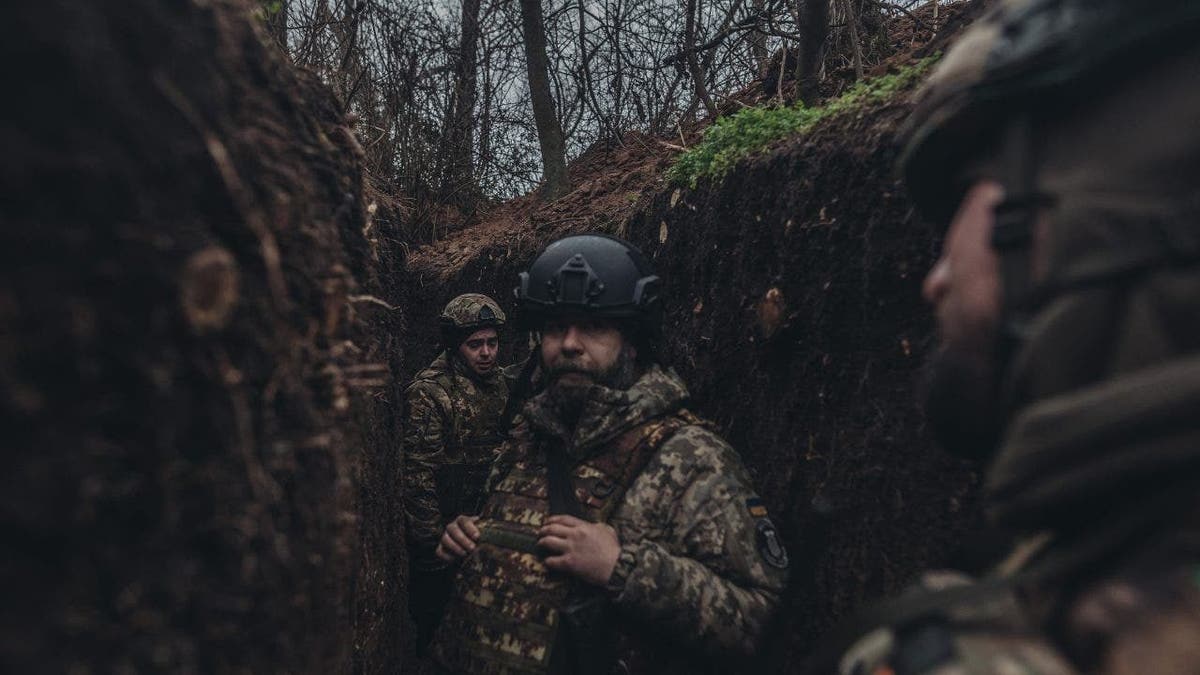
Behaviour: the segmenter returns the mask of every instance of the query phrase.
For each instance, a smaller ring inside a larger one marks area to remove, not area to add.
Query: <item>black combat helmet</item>
[[[539,330],[547,318],[568,315],[582,315],[615,320],[636,329],[635,338],[652,353],[660,335],[662,312],[660,291],[661,281],[641,252],[630,243],[615,237],[599,234],[567,236],[550,244],[519,277],[519,285],[515,290],[518,326],[528,330]]]

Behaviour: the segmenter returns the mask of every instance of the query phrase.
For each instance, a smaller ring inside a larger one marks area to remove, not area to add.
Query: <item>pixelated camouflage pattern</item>
[[[843,656],[836,671],[841,675],[880,675],[902,672],[914,675],[1137,675],[1185,675],[1197,672],[1200,661],[1200,580],[1193,554],[1169,548],[1145,558],[1137,558],[1076,590],[1065,601],[1061,594],[1072,586],[1059,582],[999,594],[989,593],[942,608],[936,615],[939,631],[914,634],[903,625],[881,627],[863,636]],[[959,573],[926,573],[916,590],[938,592],[954,585],[968,588],[972,582]]]
[[[464,329],[488,326],[503,326],[506,321],[506,316],[498,303],[487,295],[475,293],[469,293],[457,296],[448,302],[439,317],[442,322],[458,329]]]
[[[503,440],[500,428],[508,394],[508,380],[499,373],[484,377],[475,375],[443,353],[426,369],[420,372],[406,390],[406,405],[403,435],[404,470],[402,476],[402,486],[412,561],[418,568],[435,569],[446,566],[433,554],[445,525],[457,515],[477,513],[485,493],[485,484],[497,451]]]
[[[1065,661],[1051,645],[1041,636],[1024,633],[1007,633],[999,631],[984,632],[965,632],[955,635],[953,641],[954,655],[947,661],[930,671],[928,675],[1003,675],[1008,673],[1024,675],[1082,675]]]
[[[1076,674],[1032,628],[1011,592],[982,593],[969,602],[949,605],[935,614],[938,631],[921,633],[919,638],[899,637],[905,629],[894,626],[883,626],[863,635],[843,656],[837,666],[838,675],[859,675],[894,674],[899,669],[921,675],[1002,675],[1008,673],[1027,675],[1072,675]],[[908,593],[913,597],[955,589],[961,591],[975,584],[969,576],[953,571],[926,572]],[[912,653],[915,648],[918,661],[927,661],[924,667],[914,666]],[[911,654],[907,659],[897,656],[905,649]]]
[[[457,672],[487,672],[508,668],[535,672],[548,670],[561,607],[571,589],[568,578],[548,573],[536,551],[537,531],[550,513],[545,453],[535,451],[532,444],[519,444],[510,457],[511,464],[504,477],[500,479],[482,513],[480,546],[484,551],[466,560],[459,574],[463,601],[442,622],[462,639],[447,644],[470,644],[470,648],[446,654],[442,662]],[[589,520],[605,522],[632,480],[663,441],[685,425],[699,423],[699,419],[683,410],[672,415],[638,425],[620,435],[606,451],[592,454],[574,469],[572,476],[577,499]]]
[[[1079,675],[1058,656],[1054,649],[1039,636],[1027,633],[1022,634],[994,631],[963,632],[953,636],[950,648],[952,655],[935,667],[912,675]],[[895,638],[891,631],[881,630],[864,637],[843,660],[838,669],[839,675],[894,675],[897,671],[891,655]]]
[[[746,506],[756,495],[735,451],[681,406],[688,393],[675,373],[653,367],[625,392],[594,386],[573,436],[557,419],[543,397],[536,397],[524,407],[524,422],[504,446],[493,473],[492,489],[480,523],[483,534],[479,547],[463,561],[454,595],[434,648],[442,665],[456,673],[550,673],[562,604],[571,588],[568,578],[548,572],[534,547],[536,532],[549,513],[545,452],[556,448],[579,461],[573,472],[576,495],[590,519],[612,523],[623,545],[620,559],[607,589],[622,633],[622,659],[637,672],[708,672],[719,662],[752,654],[786,580],[786,571],[764,563],[756,542],[757,521]]]

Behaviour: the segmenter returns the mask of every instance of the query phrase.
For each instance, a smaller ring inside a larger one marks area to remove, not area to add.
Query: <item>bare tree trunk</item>
[[[757,73],[762,74],[765,70],[768,58],[767,45],[767,37],[764,31],[764,17],[766,0],[753,0],[752,7],[757,17],[755,22],[753,31],[749,39]]]
[[[582,1],[577,5],[578,29],[578,39],[581,71],[580,98],[584,106],[589,107],[596,119],[596,124],[602,128],[604,137],[620,142],[620,132],[610,124],[610,120],[605,115],[596,96],[590,64],[592,56],[592,48],[588,45],[587,37],[586,12]]]
[[[458,53],[455,65],[454,91],[451,99],[448,120],[443,139],[445,166],[442,178],[441,190],[443,201],[457,205],[466,216],[474,212],[478,193],[474,173],[473,151],[474,145],[474,117],[477,95],[478,55],[480,0],[462,0],[461,13],[461,28]]]
[[[696,29],[697,0],[687,0],[685,27],[685,42],[684,47],[688,68],[693,81],[696,98],[704,104],[709,114],[715,117],[717,113],[716,107],[705,85],[704,76],[701,70],[696,52]]]
[[[813,105],[818,97],[819,76],[823,52],[829,29],[830,0],[804,0],[801,12],[802,23],[801,28],[800,55],[796,68],[799,98],[806,105]]]
[[[335,88],[341,99],[345,111],[352,110],[352,103],[366,74],[366,69],[362,59],[362,52],[359,45],[361,12],[363,8],[354,0],[341,0],[341,16],[335,19],[330,13],[330,28],[337,40],[334,54],[337,65],[332,68],[331,81],[336,83]]]
[[[494,93],[492,79],[492,51],[485,46],[482,57],[483,97],[480,108],[479,132],[478,136],[479,160],[476,167],[477,177],[476,184],[483,193],[483,183],[491,168],[493,162],[492,139],[492,128],[493,124],[492,115]]]
[[[843,0],[847,19],[852,50],[856,79],[861,80],[864,76],[863,56],[859,33],[860,14],[855,7],[855,0]]]
[[[625,128],[622,112],[626,95],[624,71],[624,61],[622,51],[622,36],[625,25],[626,19],[621,13],[622,7],[620,2],[615,2],[613,8],[612,51],[616,56],[616,68],[611,77],[612,105],[612,125],[614,129],[619,130]]]
[[[567,193],[569,189],[569,180],[566,167],[564,135],[557,116],[551,94],[546,51],[546,40],[541,7],[539,0],[520,0],[528,81],[543,164],[543,184],[540,196],[545,200],[553,200]]]

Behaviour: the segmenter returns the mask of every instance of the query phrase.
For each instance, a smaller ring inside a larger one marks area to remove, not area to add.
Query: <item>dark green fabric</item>
[[[1001,524],[1070,530],[1079,527],[1103,527],[1106,511],[1115,515],[1164,492],[1193,491],[1200,486],[1200,355],[1176,360],[1034,404],[1014,421],[1004,446],[989,473],[985,489],[992,516]]]

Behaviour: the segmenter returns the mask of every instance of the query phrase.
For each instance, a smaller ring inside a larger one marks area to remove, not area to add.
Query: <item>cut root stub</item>
[[[196,333],[201,334],[219,331],[227,325],[237,304],[239,293],[239,270],[236,262],[228,250],[218,246],[211,246],[200,250],[190,256],[184,266],[180,286],[180,301],[186,321]]]

